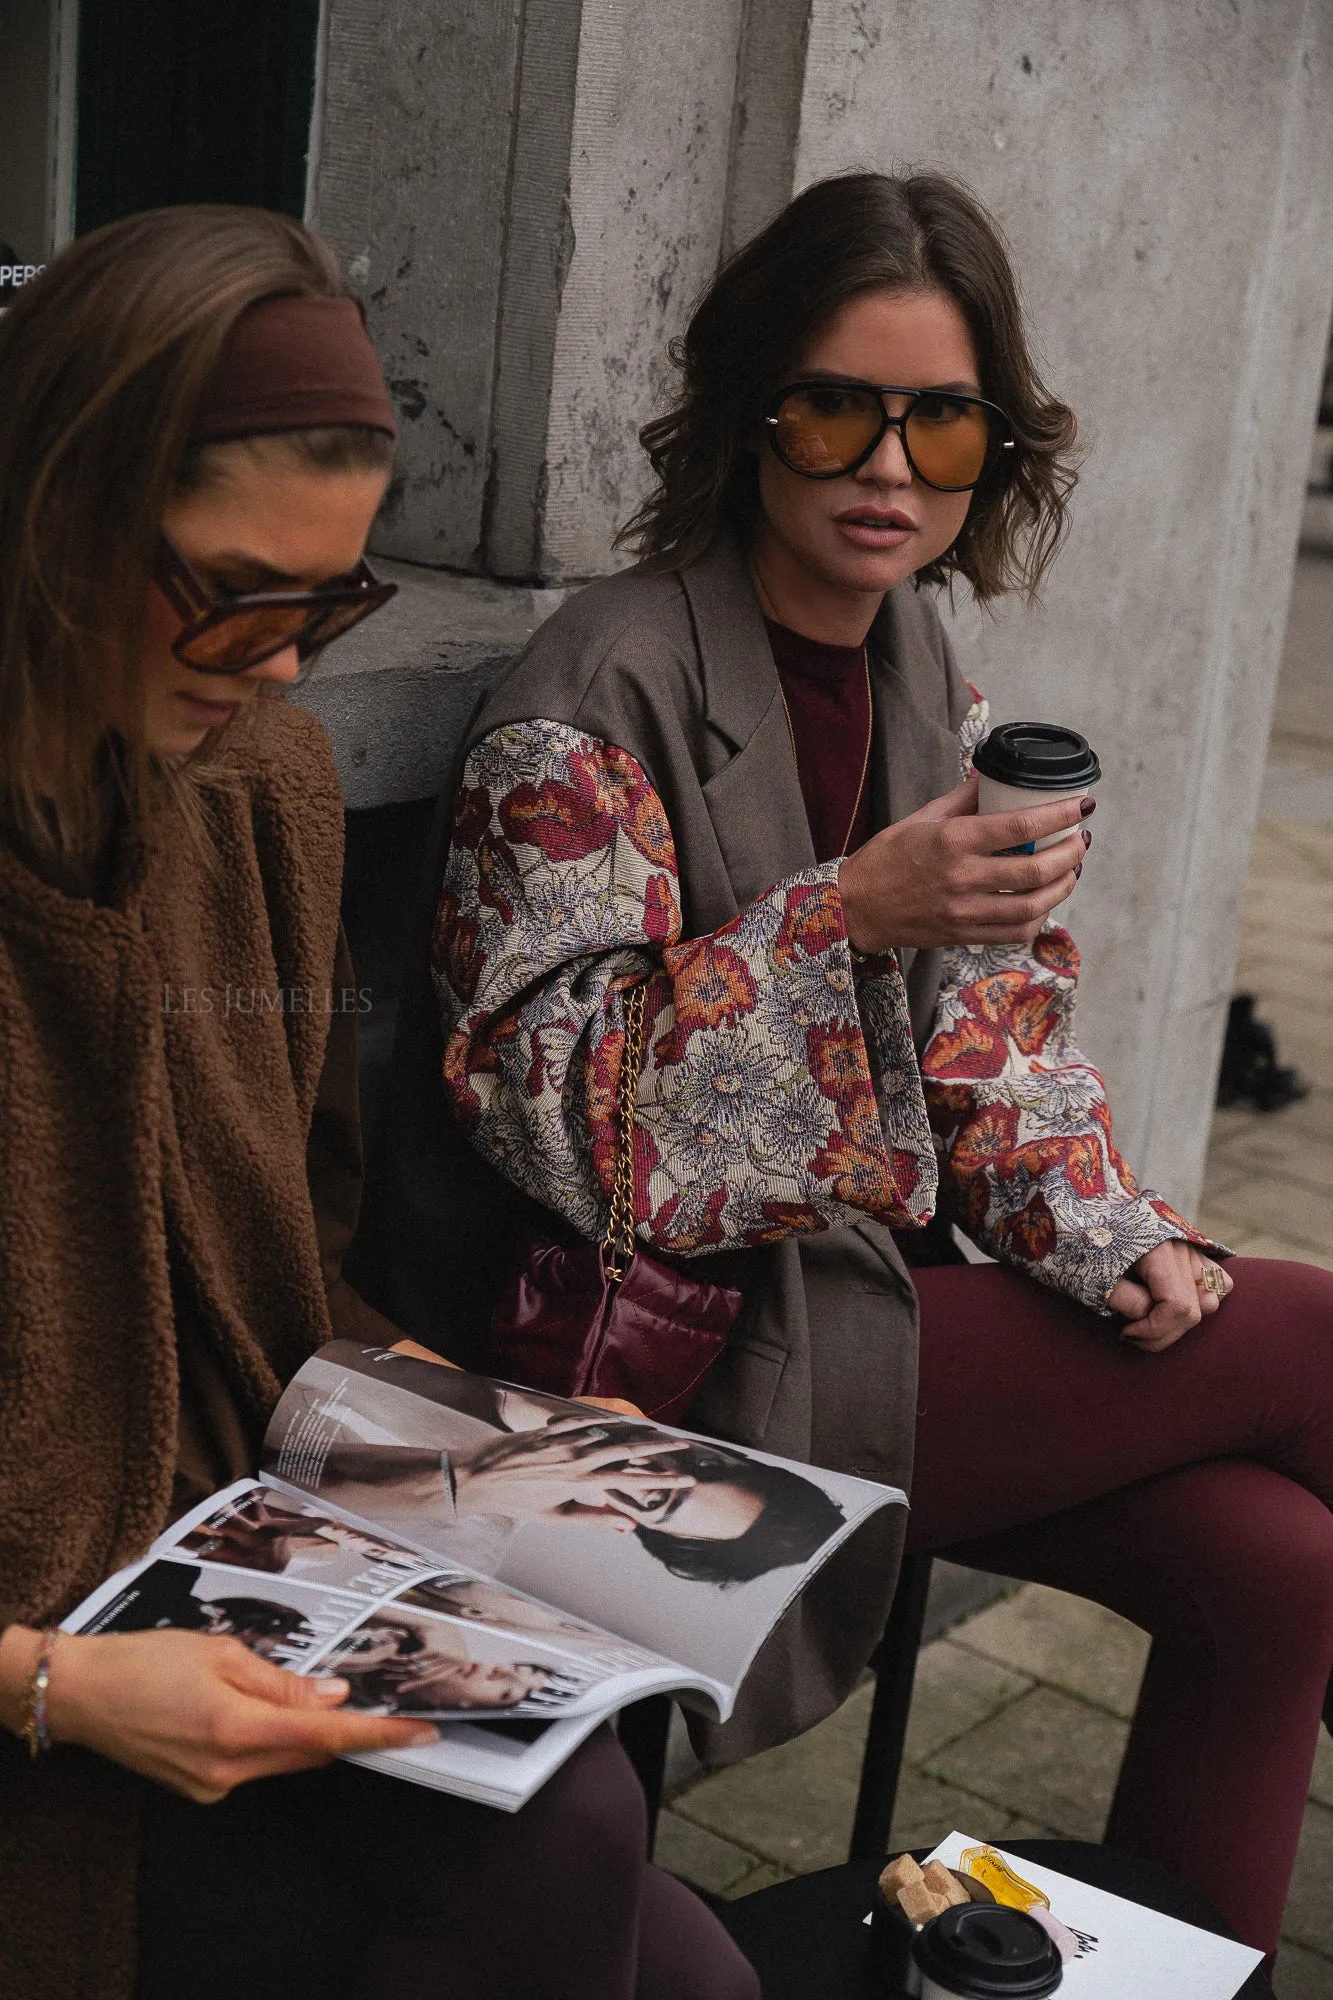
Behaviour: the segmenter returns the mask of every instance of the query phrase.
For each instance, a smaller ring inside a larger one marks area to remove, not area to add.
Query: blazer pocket
[[[786,1348],[756,1333],[733,1338],[707,1378],[702,1391],[687,1413],[689,1423],[716,1435],[753,1448],[762,1449],[771,1411],[788,1359]]]

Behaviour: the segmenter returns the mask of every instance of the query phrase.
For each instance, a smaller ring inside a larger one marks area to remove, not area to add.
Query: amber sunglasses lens
[[[313,622],[309,604],[288,606],[272,605],[231,610],[183,641],[178,653],[186,662],[206,670],[239,671],[249,665],[253,665],[298,642]]]
[[[836,385],[806,384],[787,393],[774,416],[773,437],[780,457],[794,470],[809,476],[832,476],[849,468],[873,445],[883,425],[883,414],[878,397],[870,390]]]
[[[979,403],[943,396],[923,396],[911,409],[904,426],[907,452],[919,477],[937,488],[960,490],[975,486],[986,469],[992,448],[991,422],[987,410]]]
[[[381,604],[382,597],[378,594],[331,605],[321,613],[301,642],[303,651],[323,648],[347,632]]]

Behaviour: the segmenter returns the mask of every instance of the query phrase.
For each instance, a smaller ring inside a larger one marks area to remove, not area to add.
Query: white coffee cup
[[[974,752],[973,762],[980,780],[978,810],[982,814],[1014,812],[1085,797],[1101,777],[1099,762],[1084,737],[1060,725],[1037,723],[1009,723],[992,730]],[[1069,828],[1003,852],[1029,853],[1048,848],[1068,838]]]

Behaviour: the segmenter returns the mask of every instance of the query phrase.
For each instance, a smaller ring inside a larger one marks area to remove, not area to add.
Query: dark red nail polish
[[[1081,831],[1082,838],[1085,850],[1091,847],[1093,836],[1091,830],[1084,827]]]
[[[1083,871],[1083,863],[1078,863],[1073,870],[1076,880],[1080,877]]]
[[[1087,818],[1096,810],[1096,800],[1090,796],[1085,796],[1082,800],[1080,806],[1081,817]]]

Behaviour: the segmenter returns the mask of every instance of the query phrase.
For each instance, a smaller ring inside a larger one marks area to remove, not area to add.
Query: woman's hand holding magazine
[[[312,1768],[349,1754],[409,1748],[436,1741],[436,1730],[411,1721],[338,1712],[352,1690],[346,1680],[301,1677],[258,1656],[237,1639],[176,1630],[83,1636],[63,1633],[55,1647],[48,1705],[48,1729],[53,1741],[73,1743],[102,1755],[198,1803],[216,1803],[237,1785],[254,1779]]]

